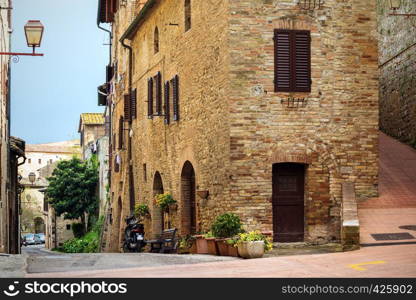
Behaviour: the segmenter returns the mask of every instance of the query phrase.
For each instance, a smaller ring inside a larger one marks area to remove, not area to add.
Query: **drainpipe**
[[[132,160],[132,138],[130,134],[132,120],[130,120],[129,123],[128,147],[128,156],[129,168],[128,172],[129,182],[129,186],[130,214],[133,214],[134,210],[134,207],[132,207],[132,204],[135,203],[134,181],[133,174],[133,168],[131,160]],[[123,47],[127,49],[129,51],[128,74],[128,87],[129,95],[131,95],[132,91],[132,74],[133,50],[131,46],[130,46],[125,43],[126,37],[123,37],[120,41]]]

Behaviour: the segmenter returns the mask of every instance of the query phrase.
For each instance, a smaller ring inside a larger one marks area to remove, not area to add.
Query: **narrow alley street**
[[[416,277],[416,271],[416,167],[416,151],[381,133],[380,138],[381,155],[380,160],[380,197],[368,200],[359,204],[359,213],[361,225],[361,243],[363,247],[359,250],[350,252],[274,257],[252,260],[235,259],[224,257],[196,255],[122,254],[99,254],[53,255],[41,250],[33,250],[28,248],[25,252],[29,255],[26,277]],[[376,240],[371,234],[387,234],[398,233],[405,234],[403,238],[393,236],[384,240]]]

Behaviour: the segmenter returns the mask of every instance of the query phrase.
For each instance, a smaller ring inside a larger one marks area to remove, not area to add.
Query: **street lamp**
[[[36,179],[36,174],[34,172],[30,172],[28,176],[29,180],[32,184],[33,185]]]
[[[44,27],[42,23],[38,20],[29,20],[24,27],[25,34],[28,47],[32,47],[34,52],[30,53],[26,53],[4,52],[0,52],[0,55],[6,55],[13,56],[18,58],[20,56],[44,56],[44,54],[39,53],[35,53],[35,49],[36,47],[40,47],[43,35],[44,29]]]
[[[25,34],[28,47],[32,47],[33,49],[33,53],[35,53],[35,49],[36,47],[40,47],[43,35],[44,27],[40,21],[38,20],[29,20],[24,27]]]
[[[400,13],[396,13],[397,10],[400,9],[402,0],[389,0],[390,8],[393,12],[393,13],[388,14],[391,16],[406,16],[404,17],[416,16],[416,14],[414,13],[404,13],[406,14]]]
[[[390,4],[390,8],[393,10],[396,10],[400,8],[401,4],[401,0],[389,0]]]

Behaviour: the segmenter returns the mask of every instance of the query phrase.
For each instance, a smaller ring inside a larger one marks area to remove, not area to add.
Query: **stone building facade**
[[[8,107],[9,89],[10,87],[8,77],[9,79],[9,68],[10,60],[8,56],[0,56],[0,205],[0,253],[7,251],[7,226],[6,222],[7,218],[7,201],[8,197],[7,193],[8,163],[8,155],[9,143],[8,139],[9,135],[9,120]],[[11,27],[11,12],[7,10],[0,10],[1,17],[0,18],[0,52],[10,52],[10,37],[9,30]],[[10,5],[10,1],[6,0],[0,0],[0,6],[8,7]]]
[[[78,132],[80,133],[81,146],[82,156],[83,159],[86,159],[86,156],[92,152],[96,152],[96,141],[100,138],[106,136],[105,128],[105,124],[104,115],[101,113],[83,113],[80,117],[79,128]]]
[[[21,208],[22,212],[21,221],[21,230],[22,234],[29,233],[45,233],[45,247],[51,249],[61,246],[65,241],[73,237],[71,226],[75,221],[71,220],[65,220],[63,216],[59,217],[55,215],[53,208],[48,204],[44,193],[48,185],[47,178],[51,176],[58,163],[63,160],[68,160],[75,156],[80,157],[81,153],[79,140],[66,141],[42,144],[30,144],[26,145],[26,160],[24,164],[19,167],[19,173],[24,190],[21,196]],[[31,173],[35,174],[35,181],[31,182],[28,178]]]
[[[295,0],[220,0],[200,1],[150,0],[143,6],[120,6],[113,15],[113,38],[113,61],[115,68],[109,104],[112,109],[112,171],[111,175],[112,219],[108,250],[117,251],[122,240],[123,218],[132,212],[135,204],[146,203],[151,209],[151,218],[145,222],[147,237],[159,235],[164,225],[163,217],[154,200],[156,194],[170,192],[178,202],[177,209],[169,212],[170,225],[178,228],[181,235],[207,231],[216,215],[226,212],[233,212],[239,215],[248,230],[256,229],[273,232],[274,240],[283,242],[302,241],[314,243],[340,241],[342,214],[342,182],[353,182],[358,199],[378,195],[378,61],[375,1],[353,1],[328,0],[320,7],[304,10]],[[298,64],[309,64],[310,79],[301,83],[303,74],[296,72],[298,80],[283,89],[284,65],[276,66],[286,56],[280,52],[292,49],[293,45],[307,47],[296,52],[301,57],[288,60],[291,68],[298,72]]]
[[[416,29],[416,17],[394,16],[389,16],[392,12],[389,6],[389,2],[378,0],[378,7],[377,7],[379,22],[378,28],[380,37],[379,41],[380,91],[380,129],[391,136],[416,148],[416,34],[413,33]],[[395,12],[397,14],[416,13],[416,2],[409,0],[402,0],[400,9]]]

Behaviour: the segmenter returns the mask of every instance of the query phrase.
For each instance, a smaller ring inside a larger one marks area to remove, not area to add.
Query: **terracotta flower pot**
[[[218,255],[218,250],[217,245],[215,241],[215,238],[206,238],[207,244],[208,254],[214,255]]]
[[[238,248],[232,245],[228,244],[228,255],[234,257],[239,257],[238,252]]]
[[[195,243],[196,245],[198,255],[199,254],[208,254],[208,245],[206,240],[203,235],[197,235],[193,237],[197,238],[196,239]]]
[[[217,239],[215,240],[218,248],[219,254],[221,256],[229,256],[228,245],[225,239]]]
[[[191,247],[190,246],[189,251],[192,255],[193,254],[199,253],[197,251],[197,245],[196,241],[193,241]]]
[[[250,258],[259,258],[263,257],[264,253],[264,241],[252,241],[250,242],[240,242],[238,245],[238,253],[241,257],[249,259]]]

